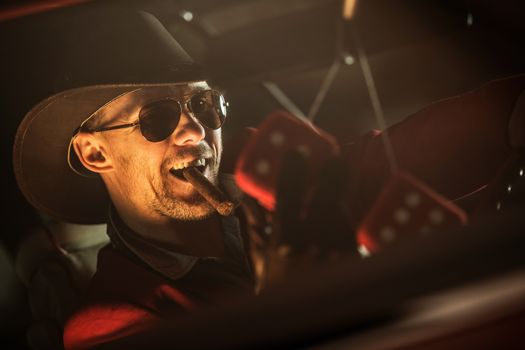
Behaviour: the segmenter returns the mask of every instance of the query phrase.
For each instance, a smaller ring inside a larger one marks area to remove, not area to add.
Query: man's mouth
[[[186,168],[193,167],[200,171],[200,172],[204,172],[205,169],[209,162],[209,160],[204,158],[199,158],[189,162],[183,162],[175,164],[170,170],[170,173],[174,176],[183,181],[187,181],[183,175],[183,170]]]

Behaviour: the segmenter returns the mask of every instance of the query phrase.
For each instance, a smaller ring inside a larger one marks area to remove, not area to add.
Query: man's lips
[[[195,167],[197,169],[202,173],[205,171],[206,167],[210,162],[210,159],[202,158],[198,158],[191,161],[185,162],[181,162],[174,165],[173,165],[169,171],[170,173],[171,174],[180,180],[185,181],[187,181],[183,175],[183,169],[191,167]]]
[[[185,162],[181,162],[176,164],[172,166],[171,170],[179,170],[192,166],[198,167],[200,166],[204,166],[207,164],[207,160],[204,158],[199,158],[191,161]]]

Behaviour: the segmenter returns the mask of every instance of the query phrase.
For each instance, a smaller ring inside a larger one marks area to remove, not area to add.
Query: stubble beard
[[[215,209],[191,186],[191,192],[182,198],[179,193],[173,191],[172,175],[169,172],[162,174],[160,178],[154,178],[150,184],[152,192],[147,191],[143,192],[142,200],[151,211],[163,217],[184,221],[201,220],[210,216],[215,213]],[[120,160],[125,170],[126,178],[131,180],[142,178],[136,175],[142,173],[143,169],[136,166],[137,163],[125,157],[121,157]],[[208,179],[217,186],[218,180],[220,157],[214,157],[211,164],[209,164]],[[187,152],[194,152],[198,156],[206,153],[203,151],[193,150]],[[167,159],[165,164],[170,164],[173,160]],[[162,166],[162,170],[168,167]],[[138,188],[142,187],[137,184]]]
[[[171,191],[171,184],[164,180],[160,187],[155,186],[156,188],[160,188],[160,191],[155,191],[155,199],[151,203],[151,209],[161,216],[183,221],[200,220],[204,219],[212,215],[216,211],[194,188],[189,195],[182,198]],[[209,179],[213,183],[217,186],[218,180],[218,170],[213,170]]]

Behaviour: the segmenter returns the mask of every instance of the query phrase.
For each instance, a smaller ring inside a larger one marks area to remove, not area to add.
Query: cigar
[[[192,184],[197,191],[213,206],[220,215],[227,216],[231,214],[234,208],[234,203],[228,199],[224,193],[215,185],[208,180],[201,172],[194,167],[191,167],[183,169],[182,173],[185,179]]]

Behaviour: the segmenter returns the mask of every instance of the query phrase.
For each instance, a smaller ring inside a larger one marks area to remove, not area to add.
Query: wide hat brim
[[[145,87],[170,85],[204,80],[206,75],[166,30],[159,21],[149,14],[125,11],[93,5],[65,13],[57,13],[45,21],[38,22],[43,31],[49,31],[46,44],[50,45],[54,55],[41,55],[41,59],[33,63],[38,66],[35,89],[39,88],[37,95],[50,96],[37,104],[27,113],[18,128],[14,143],[13,163],[16,180],[25,198],[39,211],[57,220],[80,224],[96,224],[105,222],[108,205],[108,195],[100,176],[85,177],[78,174],[68,165],[68,154],[70,141],[80,124],[106,103],[127,92]],[[16,49],[22,52],[30,50],[25,47]]]

